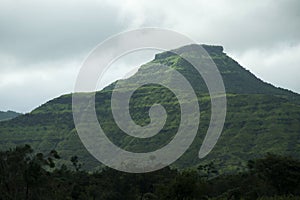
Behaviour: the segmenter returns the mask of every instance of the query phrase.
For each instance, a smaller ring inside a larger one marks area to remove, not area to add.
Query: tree
[[[295,159],[291,157],[287,157],[271,154],[267,154],[264,158],[255,160],[248,163],[249,168],[261,178],[276,189],[278,194],[282,195],[283,194],[290,194],[288,193],[295,194],[297,191],[297,187],[299,190],[300,182],[300,161]]]
[[[57,152],[53,150],[49,154],[45,156],[41,153],[33,154],[33,149],[28,145],[18,147],[0,153],[0,189],[1,193],[0,195],[0,199],[25,199],[25,200],[34,198],[38,199],[45,195],[48,190],[47,187],[42,187],[49,182],[49,178],[50,176],[49,172],[44,169],[48,167],[51,168],[55,168],[54,159],[59,158]]]

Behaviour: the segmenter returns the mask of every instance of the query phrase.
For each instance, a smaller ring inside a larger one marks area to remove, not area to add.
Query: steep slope
[[[300,158],[300,95],[283,89],[277,88],[258,79],[225,54],[222,47],[203,45],[216,64],[223,78],[228,98],[228,111],[225,125],[222,135],[213,151],[202,161],[198,160],[198,152],[209,124],[210,114],[210,99],[207,93],[207,89],[201,77],[185,60],[170,52],[166,52],[156,55],[154,60],[142,66],[134,76],[124,81],[131,81],[153,73],[158,64],[164,64],[176,69],[186,77],[194,88],[198,97],[201,110],[201,121],[197,137],[187,152],[173,165],[181,168],[194,166],[202,162],[207,162],[213,160],[226,171],[238,169],[242,170],[246,160],[271,152],[296,156]],[[30,113],[12,120],[0,123],[1,149],[6,149],[12,146],[28,143],[39,151],[47,152],[52,149],[59,151],[63,158],[62,163],[66,163],[71,156],[77,155],[87,169],[94,169],[102,165],[89,155],[81,143],[75,130],[72,115],[71,95],[65,95],[48,102]],[[172,92],[161,86],[152,84],[144,86],[134,93],[130,104],[131,114],[136,123],[142,125],[149,123],[148,109],[155,103],[160,103],[166,108],[168,115],[166,124],[160,133],[149,139],[136,139],[123,133],[114,122],[110,107],[111,92],[114,87],[113,84],[96,94],[96,106],[99,122],[112,141],[123,148],[135,152],[143,152],[145,148],[149,151],[163,146],[169,142],[177,131],[180,119],[178,112],[180,108],[176,98]],[[196,57],[199,45],[190,45],[174,50],[178,53]]]
[[[223,51],[223,47],[219,46],[215,46],[201,45],[206,50],[217,66],[222,76],[225,86],[227,93],[242,94],[268,94],[285,97],[292,99],[297,99],[299,102],[299,95],[285,89],[275,87],[259,79],[249,71],[241,66],[234,60],[228,56]],[[187,77],[188,77],[192,85],[195,85],[195,89],[199,88],[200,93],[207,90],[202,79],[189,64],[183,59],[175,55],[171,52],[164,52],[155,56],[155,60],[149,63],[160,63],[170,65],[179,71]],[[177,54],[191,56],[189,57],[197,56],[197,52],[199,52],[199,45],[193,44],[174,50]]]

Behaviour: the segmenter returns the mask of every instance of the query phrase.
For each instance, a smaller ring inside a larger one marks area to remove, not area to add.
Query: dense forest
[[[249,160],[247,168],[243,172],[227,174],[219,174],[217,166],[212,162],[208,164],[200,165],[196,168],[182,170],[182,171],[168,167],[155,172],[143,174],[132,174],[121,172],[107,168],[93,172],[84,171],[81,167],[83,163],[76,156],[70,157],[71,169],[65,165],[57,166],[56,163],[60,158],[59,153],[53,150],[47,154],[37,153],[28,145],[21,146],[5,151],[0,152],[0,199],[3,200],[23,199],[27,200],[40,199],[53,199],[62,200],[71,199],[86,200],[90,199],[119,200],[152,200],[156,199],[163,200],[224,199],[300,199],[300,160],[291,157],[287,157],[273,154],[268,154],[261,158],[253,160]]]

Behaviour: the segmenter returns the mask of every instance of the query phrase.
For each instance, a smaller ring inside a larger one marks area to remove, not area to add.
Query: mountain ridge
[[[152,69],[159,64],[165,64],[174,68],[184,75],[194,88],[198,96],[201,110],[201,121],[198,135],[188,151],[173,165],[180,168],[192,167],[198,163],[214,161],[228,171],[238,168],[242,170],[245,165],[245,160],[261,155],[269,151],[277,153],[290,154],[300,157],[297,153],[300,149],[300,135],[300,117],[299,94],[293,93],[286,90],[277,88],[262,81],[241,66],[223,52],[223,47],[206,45],[205,48],[216,64],[223,78],[228,97],[228,111],[223,133],[215,148],[204,160],[198,161],[197,154],[207,129],[210,116],[210,100],[206,86],[201,78],[185,60],[169,52],[164,52],[155,56],[154,60],[141,66],[137,73],[129,79],[140,78],[147,75],[147,70]],[[74,127],[72,112],[72,97],[70,93],[51,100],[27,114],[12,120],[0,123],[1,149],[6,149],[13,146],[27,143],[31,144],[34,148],[43,152],[47,152],[51,149],[57,149],[63,156],[62,164],[72,156],[77,155],[82,162],[86,164],[86,169],[94,169],[101,166],[85,149],[81,143]],[[96,105],[99,122],[103,121],[103,129],[110,133],[109,138],[116,144],[128,150],[139,151],[146,146],[150,149],[155,149],[164,145],[169,141],[176,130],[179,116],[174,112],[179,108],[174,96],[167,90],[153,84],[140,89],[133,97],[132,103],[133,119],[137,124],[144,125],[149,123],[149,118],[145,113],[153,103],[162,103],[171,114],[163,133],[148,142],[135,140],[131,143],[131,138],[124,135],[114,122],[109,108],[111,93],[115,85],[113,83],[96,94]],[[190,45],[174,50],[193,56],[197,55],[197,45]],[[151,91],[151,97],[145,97],[148,91]],[[166,143],[159,142],[166,138]],[[152,141],[156,145],[151,145]]]
[[[226,62],[230,62],[231,66],[225,66],[231,68],[236,67],[236,71],[239,67],[240,69],[235,73],[241,73],[242,71],[240,70],[243,70],[243,76],[249,75],[252,79],[255,79],[261,83],[259,84],[267,84],[262,88],[265,90],[257,90],[260,88],[256,87],[255,92],[254,91],[250,92],[248,91],[250,94],[253,93],[257,93],[261,92],[262,94],[266,94],[266,90],[265,92],[266,87],[276,93],[275,90],[280,95],[284,94],[287,95],[299,95],[299,94],[293,91],[272,85],[272,84],[264,81],[257,77],[247,69],[243,67],[236,61],[231,58],[224,52],[224,48],[222,46],[214,45],[204,45],[192,44],[174,50],[160,53],[155,55],[155,59],[153,60],[158,60],[167,58],[168,57],[174,56],[176,57],[173,52],[176,52],[177,54],[188,53],[190,54],[194,52],[199,48],[201,48],[205,49],[212,59],[216,64],[221,74],[224,75],[229,72],[225,70],[227,70],[228,69],[224,68],[224,63],[220,62],[221,61]],[[244,91],[240,90],[238,90],[238,92],[242,93],[246,93]],[[228,93],[238,93],[235,91],[231,91]],[[225,86],[226,88],[226,80],[224,80]],[[230,88],[228,85],[226,89]]]

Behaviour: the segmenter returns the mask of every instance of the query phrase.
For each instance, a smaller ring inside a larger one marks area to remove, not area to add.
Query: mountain
[[[158,67],[162,64],[167,65],[180,72],[191,84],[198,98],[201,113],[198,133],[192,145],[180,159],[172,165],[179,168],[193,167],[201,163],[206,163],[212,161],[225,172],[244,170],[247,160],[261,156],[269,152],[286,155],[290,155],[300,158],[300,95],[287,90],[275,87],[261,80],[241,66],[224,52],[221,46],[202,45],[216,64],[222,76],[225,85],[227,96],[227,116],[222,134],[215,147],[206,158],[199,160],[198,153],[210,121],[210,99],[207,88],[202,78],[188,62],[172,52],[165,52],[155,55],[154,60],[141,66],[137,73],[128,79],[122,81],[130,83],[149,75],[155,76],[155,73],[162,73]],[[67,163],[71,156],[77,155],[80,161],[84,164],[84,168],[91,170],[103,166],[89,154],[80,141],[74,126],[72,111],[72,95],[68,94],[52,100],[34,110],[30,113],[11,120],[0,123],[0,149],[6,149],[16,145],[29,144],[38,151],[47,152],[52,149],[56,149],[62,157],[61,163]],[[134,121],[141,126],[149,124],[150,120],[148,113],[149,108],[155,103],[161,103],[165,108],[168,115],[165,125],[160,133],[148,139],[137,139],[125,134],[116,124],[112,116],[110,100],[115,83],[96,93],[96,110],[99,121],[108,138],[122,148],[135,152],[142,152],[146,149],[152,151],[167,144],[174,136],[178,129],[180,121],[180,106],[174,93],[163,87],[156,84],[151,84],[141,87],[134,93],[130,102],[130,112]],[[193,44],[174,50],[178,55],[199,56],[200,45]],[[167,77],[165,81],[170,81]]]
[[[3,121],[12,119],[20,115],[22,114],[12,111],[5,111],[7,112],[0,111],[0,121]]]

